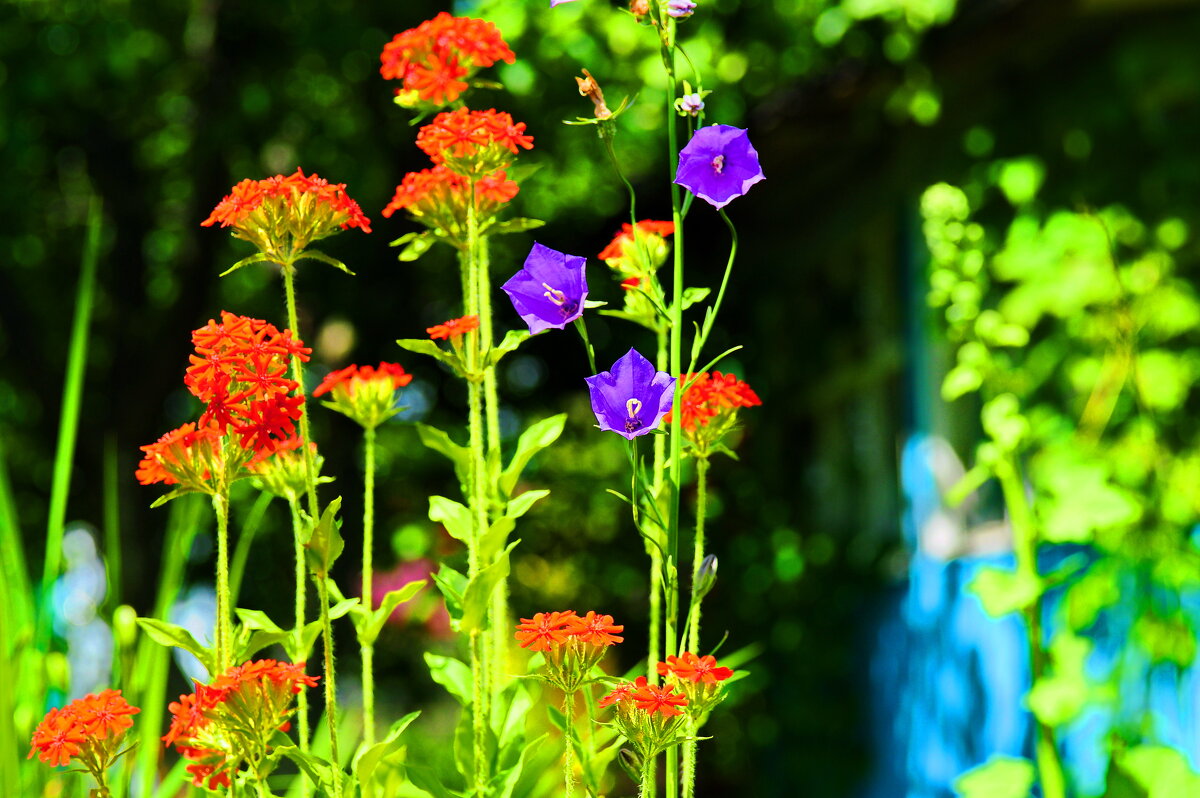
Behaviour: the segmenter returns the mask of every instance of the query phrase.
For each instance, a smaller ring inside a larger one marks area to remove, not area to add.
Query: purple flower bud
[[[684,94],[677,102],[680,111],[695,116],[706,106],[699,93]]]
[[[664,415],[671,410],[676,379],[664,372],[657,372],[650,361],[631,348],[625,355],[614,363],[612,370],[587,378],[592,406],[601,430],[613,431],[631,440],[635,437],[647,434],[658,428]]]
[[[697,4],[691,0],[668,0],[667,7],[667,12],[669,16],[676,18],[686,18],[691,16]]]
[[[581,316],[588,290],[585,276],[586,258],[569,255],[535,243],[522,268],[502,286],[517,312],[527,324],[532,335],[550,328],[561,329]]]
[[[550,8],[553,8],[559,4],[567,2],[571,2],[573,0],[550,0]]]
[[[722,208],[735,198],[744,195],[753,184],[765,179],[756,150],[751,144],[746,130],[725,125],[716,124],[698,129],[680,153],[675,183],[683,186],[718,209]]]

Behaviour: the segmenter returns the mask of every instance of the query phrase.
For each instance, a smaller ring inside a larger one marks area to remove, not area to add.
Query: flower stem
[[[298,498],[290,498],[288,502],[292,521],[295,565],[294,627],[297,638],[302,634],[306,621],[306,579],[305,556],[303,544],[303,535],[304,527],[298,504]],[[309,724],[307,691],[302,690],[297,696],[298,740],[300,750],[307,753],[309,746]],[[308,794],[305,780],[304,795]]]
[[[364,499],[362,577],[362,600],[369,614],[374,611],[373,590],[373,541],[374,507],[375,443],[375,427],[367,427],[364,432],[365,463],[364,468]],[[375,742],[373,654],[374,646],[373,642],[361,644],[363,699],[363,737],[366,745],[371,745]]]
[[[1020,467],[1014,454],[1010,454],[997,465],[996,473],[1010,517],[1018,577],[1039,584],[1034,599],[1021,610],[1025,620],[1032,678],[1032,684],[1036,685],[1044,676],[1048,658],[1042,643],[1041,621],[1044,587],[1039,573],[1037,560],[1038,544],[1036,521],[1026,493]],[[1052,726],[1037,720],[1035,751],[1039,780],[1044,798],[1066,798],[1064,774]]]
[[[324,652],[325,710],[330,740],[330,759],[334,772],[334,798],[341,798],[341,770],[338,741],[338,713],[337,706],[332,627],[329,610],[329,593],[325,574],[315,574],[314,578],[317,588],[320,605],[320,611]]]
[[[482,797],[487,783],[485,767],[485,727],[486,716],[483,709],[486,693],[483,677],[486,672],[482,662],[484,643],[479,630],[473,630],[470,634],[470,656],[473,676],[472,699],[473,765],[474,795]]]
[[[310,444],[311,439],[306,401],[300,405],[299,428],[305,467],[308,513],[313,524],[320,516],[316,492],[316,479],[314,459]],[[283,277],[289,328],[296,339],[300,339],[295,299],[294,280],[295,267],[289,264],[280,264]],[[305,395],[305,390],[302,361],[298,355],[293,354],[291,360],[293,378],[298,384],[301,395]]]
[[[572,740],[574,724],[574,691],[564,693],[563,711],[564,735],[564,766],[565,794],[566,798],[572,798],[574,790],[574,781],[572,757],[572,751],[573,745]]]
[[[711,308],[711,312],[707,314],[699,335],[699,344],[694,347],[693,355],[689,364],[688,373],[694,372],[700,354],[710,334],[724,299],[726,289],[738,251],[738,235],[735,227],[723,209],[718,211],[729,229],[731,236],[731,243],[727,263],[717,295]]]
[[[656,794],[656,787],[655,768],[651,766],[656,760],[652,757],[648,757],[642,767],[641,782],[639,792],[639,798],[653,798]]]
[[[695,788],[696,740],[687,740],[683,745],[682,772],[682,798],[693,798]],[[688,723],[688,737],[695,737],[699,726],[691,719]]]
[[[697,578],[705,557],[705,527],[708,460],[708,456],[697,456],[696,461],[697,485],[696,514],[694,544],[691,605],[688,622],[689,634],[687,650],[699,655],[699,636],[701,605],[701,600],[697,592]],[[689,744],[694,749],[694,742]]]
[[[650,609],[647,675],[651,684],[658,684],[657,663],[660,659],[660,643],[662,631],[662,593],[663,585],[661,577],[662,565],[661,551],[655,546],[650,546]],[[659,501],[663,488],[666,456],[666,438],[657,434],[654,439],[653,482],[653,501]],[[668,339],[667,330],[661,327],[657,332],[657,349],[655,366],[657,371],[666,371],[668,364]],[[650,759],[652,769],[656,760]]]
[[[212,495],[212,503],[217,521],[216,617],[215,632],[215,664],[217,672],[214,677],[226,671],[232,663],[230,624],[230,605],[228,531],[229,501],[227,487]]]

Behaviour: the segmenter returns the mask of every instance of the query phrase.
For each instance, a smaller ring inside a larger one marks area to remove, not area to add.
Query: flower
[[[271,761],[266,757],[271,739],[278,731],[286,732],[290,727],[289,718],[293,712],[292,698],[304,688],[316,686],[318,677],[306,675],[303,663],[292,664],[268,659],[248,662],[231,668],[207,686],[196,681],[194,693],[181,696],[168,707],[173,716],[167,734],[162,738],[165,745],[174,744],[181,755],[192,762],[187,768],[196,786],[227,787],[243,763],[249,764],[260,778],[265,779]]]
[[[408,106],[423,104],[438,106],[454,102],[469,86],[467,80],[479,68],[489,67],[498,61],[514,63],[515,55],[503,40],[495,25],[487,21],[453,16],[445,11],[435,17],[397,35],[382,49],[380,74],[385,78],[401,80],[403,84],[396,92],[398,103]]]
[[[722,208],[735,198],[744,195],[751,186],[765,178],[756,151],[749,141],[747,130],[725,125],[716,124],[698,129],[680,153],[675,183],[683,186],[718,209]]]
[[[412,378],[399,364],[382,362],[378,367],[352,365],[329,374],[313,392],[314,398],[332,392],[333,401],[323,403],[328,407],[349,417],[365,428],[372,429],[398,413],[402,409],[396,406],[396,391],[410,383]]]
[[[656,371],[650,361],[631,348],[625,355],[614,363],[612,370],[586,378],[589,388],[592,407],[602,430],[613,431],[629,439],[651,432],[659,426],[664,415],[671,409],[675,379],[666,373]]]
[[[736,412],[740,408],[762,405],[761,400],[750,386],[733,375],[715,371],[683,375],[685,388],[681,400],[681,426],[687,438],[701,450],[706,451],[719,441],[736,424]],[[668,424],[672,419],[672,413],[668,413],[665,420]]]
[[[641,220],[635,226],[625,222],[611,242],[597,255],[615,269],[633,272],[636,266],[640,266],[642,271],[653,271],[665,261],[666,250],[663,239],[674,233],[674,222],[667,221]],[[638,246],[638,238],[645,242],[645,247],[653,263],[645,263]]]
[[[135,474],[139,484],[148,485],[160,482],[166,485],[180,484],[191,490],[211,492],[207,485],[213,471],[220,471],[222,467],[221,448],[220,443],[223,433],[214,425],[200,425],[188,423],[162,436],[154,443],[139,447],[145,454]]]
[[[588,289],[585,276],[586,258],[565,254],[535,242],[521,269],[501,286],[509,297],[515,309],[528,326],[531,334],[536,334],[550,328],[561,329],[582,316]]]
[[[467,221],[470,198],[470,180],[442,164],[416,172],[407,173],[396,189],[393,199],[382,211],[383,216],[389,218],[397,211],[406,210],[415,220],[460,245],[465,245],[467,238]],[[485,227],[519,191],[518,183],[507,178],[507,173],[501,170],[481,176],[475,181],[474,198],[476,215],[481,228]]]
[[[648,684],[642,684],[629,693],[629,699],[633,701],[638,708],[652,715],[657,712],[666,717],[681,715],[682,711],[678,707],[687,706],[687,700],[684,696],[672,693],[668,687]]]
[[[700,93],[691,93],[683,95],[680,99],[676,101],[676,106],[680,112],[692,116],[697,116],[700,111],[704,109],[705,104]]]
[[[690,17],[693,13],[696,7],[696,3],[691,0],[668,0],[667,5],[667,12],[669,16],[680,19]]]
[[[678,657],[668,656],[665,661],[657,663],[657,672],[666,678],[666,683],[683,694],[686,699],[689,713],[700,720],[725,697],[725,687],[722,683],[734,676],[734,671],[727,667],[720,666],[712,655],[698,656],[691,652],[684,651]]]
[[[575,692],[586,681],[592,669],[602,658],[608,647],[624,641],[618,634],[624,630],[623,625],[614,625],[612,616],[599,614],[591,610],[583,617],[570,610],[545,613],[537,613],[530,619],[522,618],[515,635],[522,648],[545,653],[546,679],[564,692]]]
[[[476,111],[463,107],[452,111],[439,113],[433,120],[418,131],[416,145],[428,155],[435,164],[445,163],[451,170],[460,174],[480,176],[507,168],[521,149],[533,149],[533,138],[525,133],[526,123],[515,123],[510,114],[494,110]]]
[[[241,180],[200,225],[209,226],[233,227],[233,236],[251,242],[268,258],[278,263],[291,264],[298,260],[310,243],[344,230],[356,228],[370,234],[370,222],[357,203],[346,192],[346,184],[332,184],[314,174],[306,176],[299,168],[290,176],[278,175],[258,181],[250,179]]]
[[[120,746],[125,733],[133,724],[131,716],[141,711],[127,702],[118,690],[107,689],[98,694],[91,694],[71,702],[67,706],[50,710],[34,730],[28,759],[37,754],[40,760],[52,766],[65,766],[71,763],[72,758],[77,757],[100,783],[104,783],[104,773],[120,752]]]
[[[303,440],[297,435],[293,434],[273,447],[270,451],[257,454],[246,467],[253,473],[253,483],[256,488],[289,501],[296,501],[305,493],[307,484],[307,467],[302,450]],[[320,476],[324,458],[318,453],[316,444],[310,441],[309,446],[312,453],[314,474],[316,485],[332,482],[334,478]]]
[[[432,340],[442,339],[453,339],[479,328],[479,318],[476,314],[456,319],[452,319],[425,329]]]
[[[645,676],[639,676],[632,682],[623,682],[599,702],[599,708],[616,707],[615,726],[637,751],[643,761],[683,741],[683,735],[688,718],[681,709],[688,707],[688,699],[683,695],[672,692],[669,686],[650,685]]]

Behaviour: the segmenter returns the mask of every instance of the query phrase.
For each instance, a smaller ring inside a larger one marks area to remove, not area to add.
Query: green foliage
[[[955,780],[954,788],[959,798],[1029,798],[1036,777],[1033,764],[1025,759],[993,755],[986,763],[966,772]]]

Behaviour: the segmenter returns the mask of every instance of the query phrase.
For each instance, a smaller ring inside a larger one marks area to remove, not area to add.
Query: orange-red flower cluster
[[[681,401],[682,410],[681,424],[686,432],[695,433],[718,417],[725,421],[739,408],[762,405],[761,400],[749,385],[733,375],[715,371],[696,374],[686,374],[681,378],[685,384],[695,376],[694,382],[684,391]],[[671,412],[663,420],[670,422]]]
[[[133,723],[131,716],[141,710],[130,705],[121,695],[121,691],[108,689],[98,694],[90,694],[61,708],[51,709],[35,729],[28,759],[37,754],[41,761],[54,766],[64,766],[70,764],[72,757],[78,757],[94,775],[102,774],[118,752],[120,739]]]
[[[443,339],[452,339],[463,335],[479,328],[479,319],[477,315],[471,315],[456,319],[452,319],[425,329],[432,340]]]
[[[194,785],[216,789],[229,786],[231,779],[243,761],[261,759],[275,730],[288,731],[292,698],[304,688],[316,686],[317,678],[304,673],[304,663],[291,664],[268,659],[248,662],[230,669],[207,686],[197,682],[195,692],[181,696],[179,701],[168,705],[173,716],[167,734],[162,738],[165,745],[175,744],[182,757],[193,761],[186,769],[192,776]]]
[[[624,223],[620,231],[598,256],[602,260],[619,259],[631,256],[631,247],[635,244],[634,227],[628,223]],[[643,235],[654,235],[665,237],[674,234],[674,223],[670,221],[664,221],[642,220],[637,222],[636,231]]]
[[[406,174],[401,184],[397,186],[393,199],[382,211],[383,216],[390,218],[396,211],[407,210],[415,217],[448,231],[465,225],[469,188],[468,179],[451,171],[443,164],[432,168]],[[515,197],[519,190],[517,182],[508,179],[504,170],[477,179],[475,186],[475,204],[477,215],[483,219],[495,214],[503,204]]]
[[[599,707],[604,708],[615,704],[620,705],[626,702],[630,705],[651,715],[658,713],[665,717],[682,715],[681,707],[686,707],[688,702],[685,696],[673,693],[668,687],[649,684],[645,676],[640,676],[633,682],[625,682],[617,686],[611,693],[600,700]]]
[[[515,155],[522,149],[532,149],[534,139],[525,133],[526,123],[515,123],[510,114],[494,110],[473,111],[464,107],[451,111],[439,113],[430,124],[423,126],[418,133],[416,145],[437,165],[449,159],[456,162],[487,162],[486,167],[477,171],[490,173],[506,166],[504,152]]]
[[[296,392],[299,384],[286,376],[292,355],[306,361],[311,351],[288,330],[282,331],[264,321],[222,312],[220,324],[214,320],[191,334],[195,350],[184,379],[189,391],[207,405],[197,424],[187,424],[163,436],[158,442],[140,448],[146,453],[136,474],[140,483],[184,484],[195,489],[228,463],[240,464],[268,456],[293,433],[305,398]],[[236,438],[237,454],[222,446],[222,439],[231,432]]]
[[[673,676],[682,681],[689,681],[694,683],[713,684],[729,678],[733,675],[733,670],[729,668],[718,666],[715,657],[708,655],[700,657],[690,652],[684,652],[678,657],[668,656],[665,662],[658,662],[657,671],[662,676]]]
[[[395,92],[403,100],[405,93],[413,93],[418,100],[435,105],[442,105],[455,101],[468,87],[467,79],[476,69],[491,66],[499,60],[512,64],[516,57],[505,43],[494,25],[488,21],[453,16],[445,11],[435,17],[397,35],[384,48],[381,55],[381,75],[386,79],[403,80],[403,86]]]
[[[543,613],[536,613],[532,619],[522,618],[515,636],[521,647],[534,651],[548,651],[572,640],[603,647],[623,642],[623,638],[615,635],[623,630],[623,625],[613,625],[612,615],[600,615],[591,610],[584,616],[579,616],[572,610]]]
[[[359,205],[346,192],[346,184],[332,184],[315,174],[306,176],[299,167],[295,173],[288,176],[278,175],[262,180],[245,179],[234,186],[229,195],[225,196],[201,225],[241,228],[254,221],[251,217],[265,206],[294,210],[310,219],[320,219],[323,227],[358,228],[371,233],[369,220],[363,213]],[[309,235],[306,239],[313,240],[319,235]]]
[[[366,385],[377,382],[390,384],[390,390],[398,389],[409,384],[413,378],[398,364],[381,362],[379,367],[351,365],[347,367],[330,373],[312,393],[315,398],[331,391],[337,392],[343,391],[352,397],[357,389],[361,390]]]
[[[365,428],[372,429],[395,415],[401,410],[396,405],[396,390],[409,384],[413,378],[399,365],[392,363],[382,363],[377,367],[352,365],[329,374],[313,393],[314,397],[332,393],[332,401],[326,402],[326,406],[351,418]]]

